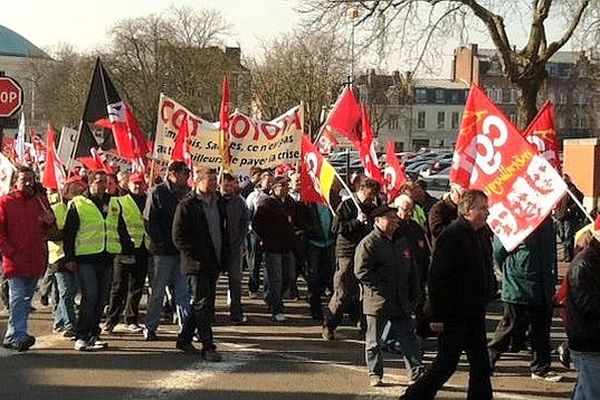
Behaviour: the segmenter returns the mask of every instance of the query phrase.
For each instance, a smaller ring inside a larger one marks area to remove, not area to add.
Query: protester
[[[4,275],[8,282],[9,292],[10,314],[3,343],[3,347],[21,352],[26,351],[35,344],[35,337],[28,334],[28,319],[31,305],[31,301],[38,280],[43,274],[47,264],[47,252],[45,242],[48,234],[57,234],[55,218],[45,197],[35,190],[36,185],[34,171],[28,167],[19,167],[14,173],[14,192],[0,198],[0,250],[3,256],[2,263]]]
[[[450,186],[450,192],[443,195],[442,199],[433,205],[428,215],[429,219],[429,230],[432,240],[432,245],[434,245],[437,238],[447,226],[458,217],[458,205],[463,197],[464,190],[460,185],[452,183]]]
[[[408,181],[403,185],[401,189],[401,193],[408,195],[412,199],[414,203],[413,210],[413,220],[426,230],[428,229],[428,220],[427,215],[423,207],[423,205],[427,199],[425,190],[417,182],[413,181]]]
[[[434,250],[429,274],[428,287],[431,329],[439,334],[438,353],[433,363],[425,374],[406,390],[401,399],[433,400],[437,392],[456,370],[462,351],[466,352],[469,365],[469,376],[468,399],[487,400],[493,398],[490,376],[490,367],[486,344],[485,311],[490,295],[490,282],[493,278],[492,267],[492,257],[488,244],[483,243],[484,237],[478,233],[486,224],[486,220],[489,214],[487,196],[479,190],[466,191],[458,206],[459,217],[446,228],[439,236]]]
[[[512,336],[516,334],[518,340],[521,335],[520,328],[531,324],[530,334],[532,346],[532,360],[530,367],[532,379],[541,379],[552,382],[559,382],[563,377],[550,370],[551,359],[550,352],[550,330],[552,321],[553,305],[556,278],[553,274],[556,262],[556,236],[551,220],[547,219],[535,230],[513,251],[507,252],[497,237],[494,240],[494,257],[497,264],[502,266],[503,274],[502,288],[503,314],[502,320],[498,324],[493,338],[488,345],[488,349],[491,369],[493,370],[502,353],[508,351]]]
[[[75,298],[77,291],[77,278],[75,272],[64,267],[65,257],[62,238],[63,236],[63,230],[68,210],[68,202],[85,191],[84,185],[80,182],[75,181],[67,183],[63,189],[62,200],[52,205],[51,207],[56,219],[59,231],[58,240],[52,241],[48,241],[48,246],[49,258],[48,256],[49,269],[53,271],[56,281],[56,285],[58,301],[54,310],[54,327],[53,331],[59,333],[66,338],[74,338],[76,334],[76,325]]]
[[[585,217],[582,211],[573,199],[570,194],[567,193],[560,203],[555,213],[555,217],[559,222],[560,230],[559,230],[563,245],[563,261],[569,262],[573,259],[575,247],[574,237],[576,232],[581,228],[582,221]],[[569,175],[565,174],[563,176],[569,190],[580,203],[583,199],[583,194],[575,185],[572,181]]]
[[[144,227],[143,212],[147,197],[144,191],[145,183],[143,175],[139,174],[127,174],[129,179],[128,186],[128,192],[117,199],[121,207],[123,217],[131,242],[123,246],[121,253],[115,257],[109,307],[104,332],[112,333],[119,321],[121,315],[125,309],[124,321],[128,331],[136,333],[143,331],[138,322],[139,306],[146,277],[148,272],[149,256],[146,244],[147,240]]]
[[[248,210],[244,200],[240,195],[235,192],[236,186],[236,180],[234,176],[226,172],[223,176],[221,187],[221,194],[226,205],[227,227],[230,255],[227,259],[229,264],[225,268],[228,274],[228,282],[229,284],[228,297],[230,305],[230,324],[237,325],[245,323],[248,319],[244,316],[242,304],[242,290],[241,286],[242,278],[242,258],[249,225]]]
[[[118,187],[117,191],[119,196],[123,196],[128,194],[129,192],[130,172],[126,170],[122,170],[117,173],[117,179]]]
[[[411,317],[420,295],[419,274],[414,260],[409,236],[393,237],[399,225],[396,209],[383,205],[375,209],[371,214],[374,219],[374,230],[358,243],[354,259],[354,272],[363,287],[363,311],[366,317],[365,357],[371,386],[382,386],[383,360],[380,344],[384,326],[388,320],[391,325],[389,330],[402,347],[407,371],[410,380],[415,380],[424,372],[418,340],[414,333]]]
[[[261,173],[260,180],[252,192],[246,198],[246,202],[249,218],[251,222],[250,227],[250,236],[248,257],[249,277],[248,285],[250,298],[261,298],[259,291],[261,283],[260,279],[261,273],[261,267],[263,259],[263,250],[258,236],[254,230],[252,225],[257,207],[260,201],[261,201],[269,196],[273,180],[273,176],[271,172],[267,170]]]
[[[583,250],[572,260],[570,268],[566,277],[568,283],[567,305],[568,315],[566,328],[571,356],[578,374],[573,400],[591,400],[600,398],[600,342],[600,228],[600,224],[597,218],[596,227],[588,247]]]
[[[166,181],[155,186],[148,195],[144,211],[144,223],[151,243],[150,251],[153,256],[154,264],[152,282],[152,289],[145,320],[144,336],[147,341],[157,341],[156,329],[158,328],[166,288],[170,283],[174,289],[174,295],[177,307],[178,320],[181,327],[189,311],[190,295],[187,279],[181,270],[181,263],[180,252],[175,246],[172,239],[172,229],[175,210],[179,202],[190,191],[187,182],[191,171],[182,161],[174,161],[169,164]]]
[[[254,166],[250,168],[249,175],[249,179],[242,182],[240,186],[240,195],[245,199],[254,191],[255,187],[260,179],[263,171],[260,167]]]
[[[376,207],[373,202],[382,187],[376,180],[367,179],[362,182],[359,189],[355,194],[355,199],[350,198],[343,201],[337,208],[332,227],[332,232],[336,237],[336,270],[334,276],[334,292],[330,300],[322,332],[323,340],[333,340],[335,330],[342,320],[345,312],[349,313],[353,323],[361,323],[361,330],[364,326],[359,295],[359,284],[354,274],[354,253],[358,244],[373,228],[373,220],[371,213]],[[358,202],[359,210],[354,202]]]
[[[175,347],[189,354],[200,354],[206,361],[219,362],[223,358],[216,351],[212,329],[212,324],[215,314],[216,283],[220,272],[228,264],[229,251],[225,201],[217,194],[217,179],[215,171],[206,167],[199,167],[195,170],[194,190],[179,203],[176,209],[173,222],[173,242],[181,253],[182,269],[187,276],[191,292],[191,310],[183,322],[183,326]],[[191,344],[196,331],[203,350],[199,351]]]
[[[69,205],[63,230],[65,259],[64,267],[68,270],[75,271],[79,281],[82,293],[80,309],[78,317],[75,350],[83,351],[90,350],[99,350],[108,347],[107,343],[100,339],[100,322],[105,302],[105,297],[108,291],[110,268],[113,262],[114,255],[119,254],[122,248],[128,244],[131,240],[127,232],[120,205],[115,198],[110,198],[106,192],[107,184],[107,174],[103,171],[92,171],[90,177],[88,192],[84,195],[77,196],[72,199]]]
[[[427,190],[427,182],[423,179],[420,178],[415,181],[421,188],[423,190],[424,196],[421,206],[426,215],[429,215],[429,213],[434,204],[437,203],[438,199],[432,196],[431,195]]]
[[[275,178],[272,189],[273,194],[259,202],[253,224],[253,229],[261,240],[264,253],[266,269],[265,299],[275,322],[284,322],[286,318],[283,308],[283,294],[291,287],[295,274],[295,264],[294,253],[299,247],[295,233],[293,221],[295,209],[293,202],[288,196],[289,180],[285,175]]]

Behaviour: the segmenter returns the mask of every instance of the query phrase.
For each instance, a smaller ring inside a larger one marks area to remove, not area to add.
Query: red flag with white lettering
[[[384,188],[388,198],[388,202],[392,202],[396,197],[402,187],[407,181],[403,165],[398,159],[395,153],[395,146],[389,139],[386,144],[386,166],[384,170]]]
[[[491,102],[480,88],[473,85],[467,99],[460,131],[457,139],[450,176],[451,180],[466,188],[482,190],[488,196],[490,206],[489,211],[488,224],[508,251],[513,250],[543,221],[566,192],[566,184],[548,161],[539,155],[536,148],[526,141],[514,125],[509,122],[501,111]]]
[[[370,178],[382,183],[383,179],[376,152],[375,153],[373,133],[367,108],[363,104],[361,108],[362,132],[362,136],[359,149],[359,156],[364,167],[365,175]]]
[[[534,119],[523,133],[527,141],[536,146],[540,154],[560,173],[562,168],[558,154],[559,150],[557,133],[555,128],[554,109],[554,105],[548,100],[542,107]]]
[[[331,153],[335,146],[339,145],[339,143],[334,136],[329,128],[325,127],[320,135],[317,143],[315,143],[320,153],[324,155]]]

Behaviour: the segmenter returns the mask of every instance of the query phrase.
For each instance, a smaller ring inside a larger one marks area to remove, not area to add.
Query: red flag
[[[489,211],[488,224],[508,251],[513,250],[543,221],[566,192],[566,184],[557,172],[518,131],[506,118],[502,112],[491,102],[480,88],[472,85],[466,104],[461,127],[457,141],[450,175],[451,180],[467,188],[482,190],[488,197],[490,206]]]
[[[192,166],[192,161],[190,145],[189,138],[189,133],[188,120],[186,115],[182,121],[178,132],[175,141],[173,150],[171,156],[171,161],[183,161],[190,169]]]
[[[395,152],[395,146],[389,139],[386,143],[386,166],[384,170],[384,185],[385,191],[387,194],[389,204],[394,200],[407,180],[403,165],[398,159]]]
[[[302,138],[302,147],[301,180],[300,197],[302,201],[317,203],[325,203],[329,205],[331,209],[334,209],[339,201],[339,195],[334,189],[335,173],[333,168],[323,157],[315,146],[311,142],[308,136],[304,135]]]
[[[229,117],[231,113],[230,91],[229,82],[227,76],[224,75],[222,85],[222,95],[219,114],[220,130],[220,147],[223,169],[229,171],[231,170],[231,156],[229,144]]]
[[[362,137],[359,149],[359,156],[364,167],[365,173],[366,176],[383,184],[383,178],[374,146],[373,134],[369,116],[366,106],[362,105],[361,109],[362,117],[361,116],[362,124]]]
[[[557,133],[555,128],[554,105],[548,100],[542,107],[534,119],[524,132],[524,136],[528,142],[536,146],[540,154],[560,173],[561,171],[561,166],[558,154],[559,150]]]
[[[47,127],[46,150],[46,160],[45,162],[42,180],[42,184],[45,188],[57,191],[61,190],[66,180],[66,176],[64,166],[56,154],[55,139],[55,133],[50,123],[49,122]]]
[[[333,150],[335,146],[339,145],[339,143],[331,132],[329,128],[325,127],[322,132],[317,143],[315,143],[320,153],[324,155],[329,154]]]
[[[128,138],[130,142],[131,153],[130,156],[126,155],[122,155],[123,157],[132,159],[133,160],[145,157],[150,151],[144,134],[142,131],[130,105],[125,102],[125,118],[127,126]]]
[[[346,86],[335,105],[324,126],[331,128],[334,132],[338,132],[350,140],[357,149],[360,147],[361,137],[361,108],[354,95],[350,86]]]
[[[108,174],[114,174],[115,172],[111,165],[109,164],[106,156],[102,150],[98,148],[94,148],[90,150],[91,156],[89,157],[80,157],[79,160],[87,169],[92,171],[101,170],[105,171]]]

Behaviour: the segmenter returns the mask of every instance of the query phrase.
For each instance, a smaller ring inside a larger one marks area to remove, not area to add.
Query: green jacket
[[[503,302],[515,304],[532,305],[551,305],[555,290],[556,279],[554,273],[557,261],[556,254],[556,244],[554,227],[550,219],[546,219],[537,229],[532,232],[528,238],[509,254],[495,236],[493,244],[495,262],[502,267],[503,277],[501,298]]]

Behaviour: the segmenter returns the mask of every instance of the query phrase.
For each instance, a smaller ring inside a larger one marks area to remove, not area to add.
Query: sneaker
[[[115,329],[115,325],[107,323],[103,326],[102,331],[102,332],[107,334],[111,334],[113,333]]]
[[[53,333],[59,333],[63,332],[63,327],[54,327],[52,330]]]
[[[140,327],[137,323],[127,324],[126,329],[130,332],[135,333],[139,333],[143,331],[143,329],[144,328]]]
[[[176,343],[176,349],[180,350],[186,354],[193,355],[200,355],[201,351],[196,348],[190,343],[185,343],[185,344],[178,341]]]
[[[88,344],[88,348],[90,348],[94,350],[99,350],[104,349],[108,347],[108,343],[104,341],[103,341],[97,336],[93,336],[90,340]]]
[[[152,331],[147,329],[143,329],[143,331],[144,339],[147,341],[157,341],[158,339],[158,338],[155,331]]]
[[[77,339],[75,342],[74,349],[78,351],[86,351],[88,346],[88,342],[85,340],[81,339]]]
[[[371,387],[379,387],[383,386],[382,378],[378,376],[371,376],[369,379],[369,383]]]
[[[202,351],[202,358],[207,361],[212,362],[218,362],[222,361],[222,356],[213,349],[210,349]]]
[[[19,351],[17,352],[24,352],[28,350],[35,344],[35,337],[30,335],[27,335],[25,339],[20,342],[3,343],[3,347],[7,349]]]
[[[235,325],[234,326],[238,325],[242,325],[248,322],[248,320],[246,316],[242,316],[242,318],[240,319],[232,319],[231,321],[231,325]]]
[[[426,373],[426,368],[424,367],[420,367],[414,372],[413,372],[409,380],[409,385],[412,385]]]
[[[567,343],[563,342],[557,349],[558,357],[560,362],[566,369],[570,369],[571,365],[571,362],[570,351]]]
[[[275,322],[279,322],[279,323],[287,321],[286,320],[286,316],[284,314],[280,313],[278,314],[276,314],[273,318]]]
[[[537,380],[544,380],[548,382],[558,382],[562,381],[563,377],[563,376],[557,374],[552,371],[546,371],[548,372],[540,373],[532,372],[531,377],[532,379]]]
[[[257,291],[258,292],[249,292],[249,298],[252,299],[262,299],[262,295],[261,293]]]
[[[61,337],[66,338],[67,338],[71,339],[75,337],[75,332],[72,328],[68,328],[64,330],[63,329]]]
[[[334,331],[331,329],[326,325],[324,325],[322,331],[322,338],[327,341],[331,341],[335,339],[334,335]]]

